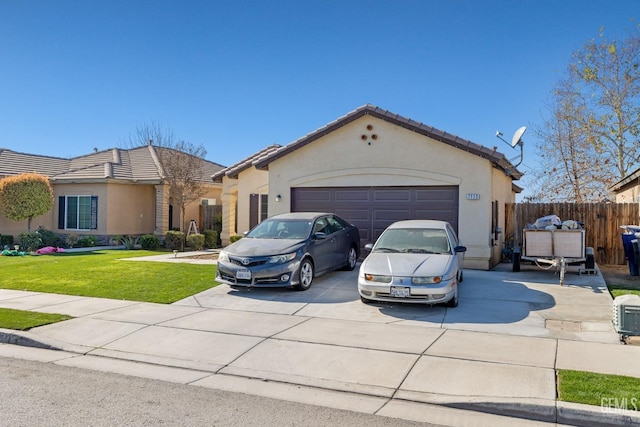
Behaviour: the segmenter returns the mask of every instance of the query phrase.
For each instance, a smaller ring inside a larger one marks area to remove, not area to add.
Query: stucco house
[[[609,190],[615,194],[617,204],[618,203],[640,203],[640,167],[616,183],[609,187]]]
[[[182,220],[180,207],[172,205],[169,195],[169,189],[160,160],[161,150],[169,150],[151,144],[130,149],[115,148],[72,158],[61,158],[22,153],[0,148],[0,178],[18,174],[35,172],[49,177],[54,193],[54,206],[50,212],[32,220],[32,231],[41,226],[62,236],[70,234],[95,236],[100,244],[108,244],[111,237],[115,236],[153,234],[163,237],[168,230],[180,227]],[[186,220],[197,219],[199,215],[199,204],[220,204],[222,186],[211,181],[210,176],[225,167],[205,160],[201,180],[207,191],[202,198],[186,206]],[[17,239],[18,234],[27,231],[27,221],[16,221],[3,217],[0,213],[0,235],[12,235]]]
[[[232,235],[241,234],[268,216],[295,211],[326,211],[338,214],[360,228],[361,245],[374,241],[391,222],[406,219],[436,219],[449,221],[453,225],[466,247],[465,268],[488,269],[500,261],[504,237],[504,203],[515,203],[515,194],[522,190],[513,182],[523,175],[499,152],[371,105],[365,105],[287,145],[273,145],[236,164],[211,175],[213,180],[222,183],[223,220],[222,241],[226,245]]]

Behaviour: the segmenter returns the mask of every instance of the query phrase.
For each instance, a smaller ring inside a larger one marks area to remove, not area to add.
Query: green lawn
[[[605,409],[614,409],[619,408],[638,411],[640,405],[640,379],[636,378],[616,375],[608,375],[588,372],[565,370],[558,370],[558,399],[564,401],[599,406]]]
[[[17,310],[0,308],[0,328],[25,331],[31,328],[45,325],[65,320],[73,318],[65,315],[57,314],[43,313]]]
[[[16,257],[8,256],[0,256],[0,288],[9,289],[127,300],[162,303],[171,303],[218,285],[214,280],[216,270],[214,265],[176,263],[128,261],[123,258],[156,255],[161,253],[139,250],[101,250],[90,252],[60,253],[52,255]]]

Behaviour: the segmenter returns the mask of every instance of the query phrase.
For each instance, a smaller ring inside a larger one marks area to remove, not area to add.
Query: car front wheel
[[[452,299],[447,302],[447,307],[454,308],[458,306],[458,292],[456,287],[456,290]]]
[[[299,284],[294,289],[302,291],[309,289],[312,283],[314,275],[313,266],[312,262],[308,259],[304,259],[301,263],[299,273]]]

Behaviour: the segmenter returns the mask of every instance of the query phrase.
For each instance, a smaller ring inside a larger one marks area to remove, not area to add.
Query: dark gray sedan
[[[314,277],[341,268],[353,271],[360,253],[360,236],[357,228],[335,214],[299,212],[277,215],[263,221],[250,231],[245,237],[231,244],[219,253],[217,264],[216,281],[235,287],[293,287],[298,290],[307,290],[311,285]]]

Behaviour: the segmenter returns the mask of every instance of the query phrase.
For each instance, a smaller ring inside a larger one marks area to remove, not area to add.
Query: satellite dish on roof
[[[522,137],[526,130],[526,126],[523,126],[516,130],[514,134],[512,139],[511,146],[514,148],[519,145],[523,143],[522,138]]]

